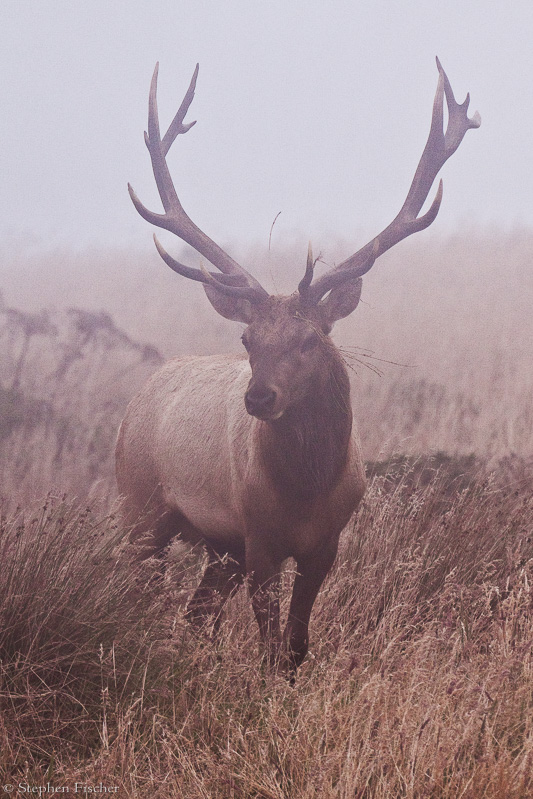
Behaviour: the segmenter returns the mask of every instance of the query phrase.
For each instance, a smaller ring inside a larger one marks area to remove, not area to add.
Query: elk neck
[[[350,385],[347,372],[340,355],[331,341],[324,343],[327,347],[323,373],[301,402],[290,407],[279,419],[264,423],[262,427],[262,441],[265,464],[278,491],[288,498],[308,503],[332,490],[340,478],[346,463],[352,424],[352,412],[350,400]]]

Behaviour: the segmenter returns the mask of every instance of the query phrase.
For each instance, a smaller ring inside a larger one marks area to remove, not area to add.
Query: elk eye
[[[311,350],[316,347],[319,341],[318,336],[314,333],[305,338],[301,345],[301,352],[306,352]]]

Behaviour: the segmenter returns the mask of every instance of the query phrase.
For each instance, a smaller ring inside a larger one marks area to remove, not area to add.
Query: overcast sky
[[[468,132],[462,146],[442,170],[445,188],[442,210],[434,227],[442,232],[471,224],[533,225],[532,137],[533,105],[533,3],[529,0],[508,3],[485,0],[402,0],[382,2],[363,0],[43,0],[2,0],[0,10],[0,107],[1,211],[0,238],[26,233],[45,246],[149,244],[150,226],[135,213],[125,187],[129,180],[145,204],[160,209],[143,140],[149,83],[155,62],[159,59],[159,104],[162,127],[166,127],[180,103],[197,61],[201,63],[196,97],[187,119],[199,121],[187,135],[178,138],[169,158],[180,197],[189,215],[214,239],[223,242],[267,242],[271,223],[280,210],[274,233],[280,237],[297,230],[320,245],[320,236],[352,239],[360,229],[374,234],[391,220],[402,203],[427,136],[437,76],[435,55],[439,56],[460,102],[471,91],[471,112],[481,112],[482,128]]]

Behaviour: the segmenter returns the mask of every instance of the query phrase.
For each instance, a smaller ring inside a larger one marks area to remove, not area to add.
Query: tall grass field
[[[337,324],[334,337],[351,371],[353,406],[367,465],[368,491],[359,510],[342,534],[338,558],[315,603],[310,628],[310,651],[293,684],[264,667],[256,623],[244,588],[228,603],[218,640],[194,632],[183,618],[187,601],[201,577],[204,553],[174,544],[163,583],[156,563],[130,566],[113,476],[113,452],[117,429],[127,404],[146,379],[171,355],[239,351],[241,328],[215,315],[199,288],[175,276],[151,253],[50,251],[20,242],[1,244],[0,368],[0,794],[45,796],[56,793],[196,799],[525,799],[533,793],[533,234],[528,230],[474,230],[441,238],[426,234],[384,256],[365,280],[362,302],[353,316]],[[259,247],[232,252],[273,291],[292,291],[303,273],[307,243],[297,238],[269,251]],[[295,565],[288,561],[282,577],[282,612],[286,614]],[[343,243],[336,243],[321,257],[328,266],[343,256]]]

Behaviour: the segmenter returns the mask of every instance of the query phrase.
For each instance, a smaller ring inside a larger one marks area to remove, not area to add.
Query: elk
[[[167,152],[178,135],[186,133],[196,122],[183,123],[194,96],[198,64],[183,101],[163,138],[160,134],[156,97],[158,64],[150,84],[148,130],[144,135],[164,213],[148,211],[128,185],[132,202],[143,219],[180,237],[219,271],[183,265],[167,253],[154,235],[157,250],[167,265],[179,275],[201,283],[212,306],[223,317],[246,325],[241,339],[248,354],[177,358],[166,364],[130,403],[120,429],[116,454],[117,483],[140,559],[162,555],[174,536],[206,546],[208,561],[203,577],[187,608],[187,619],[198,626],[210,619],[217,629],[224,604],[247,576],[253,609],[268,658],[294,673],[308,651],[308,623],[317,594],[336,557],[339,537],[365,493],[364,467],[351,409],[349,377],[341,356],[329,335],[336,321],[353,313],[360,299],[362,278],[380,255],[405,238],[428,227],[436,218],[442,199],[442,180],[429,210],[420,214],[438,171],[459,146],[467,130],[481,125],[478,112],[468,118],[469,95],[462,105],[456,102],[446,74],[437,58],[439,75],[429,136],[404,203],[394,220],[378,235],[336,267],[315,278],[315,262],[309,247],[305,272],[294,294],[274,297],[199,228],[183,210],[166,162]],[[279,606],[280,569],[288,557],[297,563],[287,623],[281,636]],[[448,123],[443,131],[443,97],[448,107]]]

